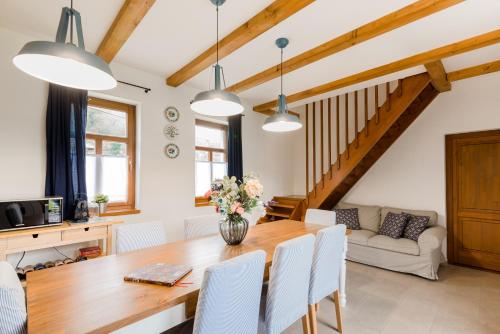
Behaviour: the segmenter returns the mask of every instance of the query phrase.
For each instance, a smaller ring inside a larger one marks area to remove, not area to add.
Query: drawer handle
[[[85,227],[84,230],[86,232],[90,231],[89,230],[89,227]]]
[[[38,238],[39,234],[32,234],[32,236],[34,239]]]

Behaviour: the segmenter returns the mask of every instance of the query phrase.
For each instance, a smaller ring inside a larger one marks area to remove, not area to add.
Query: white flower
[[[253,198],[261,196],[263,192],[263,187],[259,180],[255,179],[251,179],[246,182],[244,189],[247,194],[250,198]]]

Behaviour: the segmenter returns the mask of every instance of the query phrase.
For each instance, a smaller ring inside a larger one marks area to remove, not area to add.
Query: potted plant
[[[228,245],[236,245],[241,243],[245,237],[248,230],[249,224],[248,220],[242,215],[245,213],[250,214],[253,210],[257,208],[263,211],[263,205],[260,198],[263,192],[263,187],[257,177],[251,174],[244,176],[242,182],[237,181],[235,177],[225,177],[221,180],[215,182],[212,187],[205,195],[215,207],[216,212],[220,213],[222,217],[219,223],[219,228],[221,235]]]
[[[95,198],[95,203],[97,203],[99,211],[99,214],[102,214],[106,212],[107,205],[109,201],[109,197],[107,195],[101,194],[97,194]]]

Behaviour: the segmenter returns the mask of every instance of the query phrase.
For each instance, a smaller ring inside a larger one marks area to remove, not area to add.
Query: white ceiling
[[[500,0],[469,0],[319,61],[285,76],[285,94],[291,94],[306,89],[450,43],[500,28]],[[222,60],[228,86],[279,63],[279,52],[274,43],[277,37],[288,37],[291,43],[285,50],[285,59],[303,52],[357,27],[413,2],[413,0],[389,0],[383,1],[361,0],[318,0],[260,36]],[[209,0],[158,0],[120,51],[114,61],[166,77],[179,69],[215,42],[215,10]],[[0,25],[16,31],[42,36],[55,36],[61,7],[69,5],[69,1],[53,0],[1,0],[0,5]],[[81,12],[87,49],[94,52],[124,1],[120,0],[74,0],[74,6]],[[220,10],[220,34],[224,36],[270,4],[273,0],[228,0]],[[442,62],[448,71],[500,59],[500,44],[446,59]],[[275,98],[279,92],[279,81],[276,79],[239,94],[253,104],[266,102]],[[422,66],[411,69],[349,88],[352,89],[399,78],[424,71]],[[185,83],[198,89],[207,89],[211,73],[208,69]],[[323,95],[332,96],[338,91]],[[300,105],[306,101],[291,105]]]

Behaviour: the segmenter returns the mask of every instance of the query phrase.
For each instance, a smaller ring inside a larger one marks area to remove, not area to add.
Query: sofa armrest
[[[446,229],[440,226],[433,226],[428,228],[420,235],[418,239],[418,243],[420,250],[420,254],[427,254],[436,249],[441,247],[442,242],[446,235]]]

